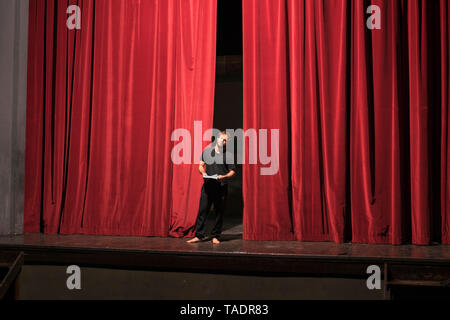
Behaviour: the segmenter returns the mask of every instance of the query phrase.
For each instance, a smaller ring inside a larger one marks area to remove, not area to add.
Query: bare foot
[[[197,237],[195,237],[192,239],[187,241],[187,243],[197,243],[203,241]]]
[[[220,242],[217,238],[213,238],[212,241],[213,244],[220,244]]]

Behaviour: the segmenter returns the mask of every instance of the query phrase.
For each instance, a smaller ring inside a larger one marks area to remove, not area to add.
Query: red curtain
[[[301,0],[243,0],[244,100],[244,129],[280,129],[279,158],[279,172],[271,176],[260,175],[261,165],[243,165],[244,239],[257,240],[348,241],[368,243],[400,243],[429,244],[434,241],[450,244],[450,187],[448,126],[449,58],[448,0],[366,0]],[[380,29],[369,30],[366,23],[374,12],[366,10],[371,4],[380,7]]]
[[[171,134],[175,128],[185,128],[193,133],[194,121],[202,121],[203,129],[212,127],[215,63],[216,21],[216,0],[69,0],[30,0],[26,168],[25,213],[25,232],[105,234],[112,235],[177,236],[191,236],[195,222],[202,179],[195,172],[195,165],[174,165],[171,160],[171,149],[176,142],[171,141]],[[69,30],[66,25],[68,5],[78,5],[81,10],[81,29]]]

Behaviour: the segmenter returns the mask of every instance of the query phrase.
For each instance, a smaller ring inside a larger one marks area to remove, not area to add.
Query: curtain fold
[[[243,170],[244,210],[244,238],[256,240],[281,240],[293,238],[303,241],[320,241],[376,243],[399,243],[429,244],[433,242],[449,243],[448,138],[448,1],[328,0],[284,0],[243,0],[244,64],[244,129],[276,128],[280,130],[280,171],[274,176],[259,175],[259,165],[245,164]],[[375,11],[368,11],[369,5],[376,5],[380,10],[379,21],[381,29],[369,29],[366,22]]]
[[[180,27],[177,36],[178,43],[176,51],[177,62],[176,67],[177,73],[176,82],[176,98],[174,124],[174,128],[186,128],[191,134],[191,138],[195,138],[197,129],[194,124],[195,121],[202,121],[202,131],[212,127],[213,122],[216,49],[216,24],[217,1],[186,1],[180,0],[177,14]],[[194,229],[198,210],[201,186],[203,182],[199,175],[197,163],[199,163],[201,152],[193,142],[191,146],[193,164],[181,164],[173,166],[172,203],[172,213],[170,229],[170,236],[194,236]],[[208,141],[202,142],[201,151],[208,145]]]
[[[440,79],[441,83],[440,90],[441,92],[439,96],[441,102],[440,115],[441,119],[440,144],[440,149],[441,159],[439,168],[440,170],[440,207],[442,218],[442,223],[441,227],[442,233],[442,243],[450,243],[450,172],[449,168],[450,154],[450,142],[449,138],[450,134],[450,119],[449,110],[450,102],[449,97],[450,87],[450,83],[449,79],[450,75],[449,47],[450,39],[450,29],[449,25],[450,11],[450,7],[448,1],[444,0],[440,0],[440,45]]]
[[[190,129],[195,121],[202,121],[204,128],[212,126],[215,60],[216,1],[204,0],[77,0],[30,0],[27,126],[25,221],[25,232],[105,234],[111,235],[180,236],[190,235],[194,226],[197,208],[188,202],[186,198],[198,199],[202,181],[192,174],[193,166],[175,166],[171,160],[171,133],[178,128]],[[66,26],[68,5],[78,5],[81,10],[81,30],[69,30]]]
[[[243,192],[244,204],[243,217],[244,239],[251,240],[293,240],[290,202],[290,161],[288,140],[289,136],[288,127],[287,80],[286,76],[289,71],[287,67],[286,36],[286,14],[284,1],[247,0],[243,2],[243,83],[244,97],[243,127],[244,131],[251,129],[280,129],[279,146],[279,172],[274,175],[260,175],[261,164],[243,165]],[[249,137],[247,144],[252,148],[256,148],[256,141],[251,142]],[[271,151],[271,143],[276,143],[269,139],[267,149]],[[244,163],[249,163],[247,158]]]

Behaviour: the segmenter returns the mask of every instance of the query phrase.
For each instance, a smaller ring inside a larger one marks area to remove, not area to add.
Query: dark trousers
[[[206,180],[202,187],[199,208],[198,214],[196,222],[196,231],[195,236],[199,238],[205,237],[205,230],[207,217],[213,203],[214,205],[214,210],[216,215],[214,227],[211,234],[212,237],[219,238],[221,234],[222,230],[223,222],[223,217],[228,190],[227,185],[221,185],[219,181],[213,180]]]

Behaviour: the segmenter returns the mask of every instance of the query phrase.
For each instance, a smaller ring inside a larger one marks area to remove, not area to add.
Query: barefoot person
[[[199,167],[199,171],[204,178],[204,183],[202,187],[199,208],[196,223],[196,230],[195,237],[187,242],[192,243],[203,241],[205,237],[205,228],[206,220],[212,204],[214,204],[214,208],[216,216],[215,223],[212,233],[212,242],[216,244],[220,243],[220,237],[222,230],[223,216],[228,189],[227,181],[235,175],[235,167],[234,163],[227,163],[226,158],[226,144],[228,137],[225,131],[222,131],[217,138],[215,146],[207,149],[203,152]],[[217,180],[204,177],[218,175]],[[212,162],[210,159],[216,160]]]

